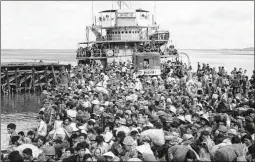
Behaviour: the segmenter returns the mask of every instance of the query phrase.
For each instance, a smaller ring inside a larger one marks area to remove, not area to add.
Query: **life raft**
[[[112,50],[108,50],[107,49],[106,54],[108,57],[112,57],[113,55],[113,51]]]

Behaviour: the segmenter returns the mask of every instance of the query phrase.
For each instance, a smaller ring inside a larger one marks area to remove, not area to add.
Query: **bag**
[[[100,92],[104,94],[109,95],[109,94],[108,90],[102,87],[96,87],[94,91],[97,92],[99,92],[100,94]]]
[[[143,139],[143,137],[148,136],[149,136],[152,141],[155,145],[160,146],[164,145],[165,141],[164,137],[164,133],[163,129],[151,129],[147,130],[141,133],[141,139]]]
[[[245,147],[245,145],[243,144],[235,144],[231,145],[225,146],[217,150],[215,154],[214,155],[214,160],[217,161],[227,161],[231,162],[237,160],[237,158],[242,156],[243,155],[243,151]]]

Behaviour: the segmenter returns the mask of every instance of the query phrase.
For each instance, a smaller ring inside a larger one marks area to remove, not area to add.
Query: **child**
[[[63,127],[63,122],[61,114],[57,113],[59,114],[56,114],[56,120],[54,122],[54,126],[53,130],[54,134],[53,135],[53,139],[55,139],[57,135],[60,135],[62,139],[62,141],[65,137],[65,133]]]

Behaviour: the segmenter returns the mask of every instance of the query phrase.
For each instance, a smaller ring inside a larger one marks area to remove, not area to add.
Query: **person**
[[[77,147],[76,150],[78,154],[76,155],[74,155],[68,158],[69,161],[72,162],[85,162],[86,161],[85,157],[86,151],[85,153],[86,149],[84,147],[80,146],[81,147]]]
[[[38,135],[43,136],[45,137],[47,134],[47,125],[44,120],[43,116],[41,116],[39,117],[40,123],[40,124],[37,131]]]
[[[34,162],[33,158],[32,149],[28,148],[25,148],[22,153],[24,161],[25,162]]]
[[[19,135],[21,140],[22,140],[23,143],[32,143],[31,139],[28,137],[26,137],[24,132],[22,131],[21,131],[17,134]]]
[[[18,151],[15,151],[11,152],[8,156],[8,160],[9,158],[10,162],[24,162],[24,160],[22,156],[20,155]]]
[[[37,150],[40,154],[38,161],[95,161],[206,161],[221,160],[215,156],[223,152],[225,147],[233,149],[237,146],[244,147],[244,157],[248,160],[254,159],[252,152],[255,128],[254,121],[255,114],[254,107],[255,103],[254,86],[247,84],[247,96],[242,95],[237,90],[233,96],[233,90],[230,86],[235,79],[220,66],[220,71],[216,72],[215,68],[202,63],[199,72],[184,71],[180,76],[180,69],[171,65],[184,65],[177,59],[175,64],[162,66],[162,76],[137,76],[133,78],[132,74],[128,72],[124,75],[120,74],[122,67],[133,68],[133,66],[127,66],[123,63],[108,67],[103,71],[95,65],[85,65],[79,64],[72,72],[70,87],[52,87],[45,91],[45,103],[50,103],[51,107],[46,105],[39,112],[40,119],[45,119],[49,125],[45,136],[38,135],[38,130],[29,130],[28,135],[33,144],[22,144],[23,133],[19,133],[20,136],[11,137],[13,146],[8,153],[18,148],[22,154],[22,147],[29,145],[34,155]],[[51,131],[62,127],[65,131],[65,138],[56,135],[55,139],[49,137]],[[108,80],[103,86],[109,93],[101,92],[94,88],[98,82]],[[201,91],[192,95],[186,88],[190,78],[193,82],[192,87],[194,92]],[[74,109],[77,113],[70,113],[70,109]],[[27,157],[32,154],[27,150]],[[99,45],[99,49],[105,48]],[[38,146],[38,150],[32,146]]]
[[[16,130],[16,125],[14,123],[10,123],[7,125],[7,130],[9,135],[10,133],[9,145],[13,144],[12,143],[11,139],[13,136],[17,136],[18,135],[15,130]]]

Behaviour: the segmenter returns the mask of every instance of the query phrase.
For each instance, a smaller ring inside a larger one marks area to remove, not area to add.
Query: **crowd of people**
[[[222,66],[218,69],[211,67],[207,64],[198,65],[197,71],[193,73],[192,68],[180,63],[176,64],[168,62],[162,66],[162,76],[138,76],[131,63],[114,64],[106,68],[87,65],[78,65],[71,73],[69,82],[43,91],[43,105],[38,114],[38,127],[27,132],[16,132],[16,124],[10,123],[7,127],[10,138],[7,156],[1,158],[10,162],[33,161],[82,162],[91,161],[95,162],[124,161],[141,161],[145,162],[152,161],[241,161],[255,162],[254,139],[255,127],[254,123],[255,117],[255,70],[250,79],[244,70],[235,68],[230,74]]]
[[[77,57],[99,57],[114,56],[118,56],[119,50],[120,48],[117,46],[111,46],[104,44],[93,44],[92,46],[88,46],[84,48],[83,47],[79,47],[76,52],[77,52]],[[123,49],[123,50],[130,49],[134,52],[141,52],[139,53],[146,52],[157,52],[161,55],[178,55],[178,52],[176,48],[172,45],[171,45],[167,48],[165,50],[160,48],[160,45],[156,44],[158,45],[153,44],[153,45],[148,43],[146,44],[141,43],[139,46],[125,46]]]

